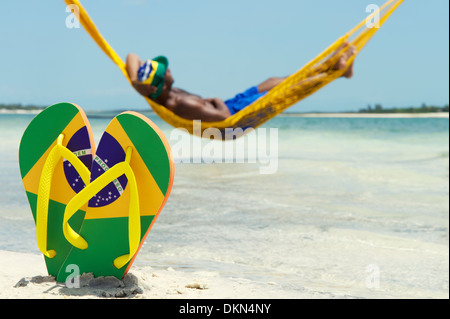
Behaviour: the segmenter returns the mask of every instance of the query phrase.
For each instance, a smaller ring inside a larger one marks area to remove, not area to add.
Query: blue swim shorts
[[[232,115],[238,112],[254,102],[261,97],[263,96],[268,92],[261,92],[263,93],[258,92],[258,90],[257,86],[255,86],[248,89],[242,93],[237,94],[234,98],[226,100],[225,103],[229,109],[231,114]]]

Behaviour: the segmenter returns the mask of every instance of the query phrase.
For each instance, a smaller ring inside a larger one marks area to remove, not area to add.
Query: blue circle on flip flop
[[[66,147],[75,154],[82,163],[90,170],[92,163],[92,151],[88,131],[86,127],[83,127],[76,132],[71,138],[68,143]],[[64,160],[63,165],[64,171],[67,181],[74,192],[79,193],[85,186],[85,184],[81,178],[78,172],[68,160]]]
[[[94,157],[91,170],[91,183],[100,176],[115,165],[125,160],[125,152],[117,140],[107,132],[105,132],[102,137],[97,151]],[[110,183],[92,198],[89,202],[89,207],[102,207],[110,204],[119,198],[125,189],[128,181],[125,175],[122,175]]]

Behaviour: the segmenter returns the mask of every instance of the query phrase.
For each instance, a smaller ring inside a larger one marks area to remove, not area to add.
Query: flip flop
[[[101,139],[91,169],[91,182],[68,203],[63,222],[63,230],[66,238],[73,246],[57,276],[57,282],[65,282],[70,273],[66,269],[72,270],[74,265],[78,266],[80,274],[91,273],[95,276],[114,276],[120,279],[127,273],[145,239],[167,200],[172,186],[174,175],[174,166],[169,145],[162,132],[149,119],[135,112],[124,112],[111,121]],[[88,202],[84,220],[79,232],[69,224],[75,212]]]
[[[19,163],[22,180],[36,225],[36,230],[38,247],[44,256],[49,275],[57,276],[61,266],[72,247],[65,238],[62,229],[63,216],[66,206],[73,197],[84,188],[89,181],[89,170],[92,164],[93,145],[93,138],[90,125],[85,114],[81,108],[74,104],[68,103],[60,103],[51,106],[42,111],[32,120],[22,136],[19,148]],[[79,229],[87,206],[82,206],[70,223],[72,228]]]

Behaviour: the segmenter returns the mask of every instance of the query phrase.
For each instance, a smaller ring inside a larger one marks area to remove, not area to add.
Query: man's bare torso
[[[187,119],[215,120],[208,115],[208,109],[211,113],[222,112],[229,112],[223,101],[217,98],[203,98],[198,95],[192,94],[184,90],[177,88],[171,88],[170,92],[164,100],[162,100],[164,106],[176,114]]]

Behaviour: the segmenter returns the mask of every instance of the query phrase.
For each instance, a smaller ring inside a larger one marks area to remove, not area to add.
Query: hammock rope
[[[223,134],[226,128],[256,128],[282,112],[294,104],[309,96],[344,74],[347,69],[335,70],[335,66],[342,53],[334,53],[347,41],[351,45],[355,46],[358,54],[404,0],[390,0],[373,12],[350,31],[340,38],[302,68],[294,73],[255,102],[225,120],[217,122],[207,122],[201,121],[200,129],[195,129],[194,121],[185,119],[175,114],[163,106],[146,97],[145,98],[155,113],[163,120],[174,127],[186,129],[190,134],[201,135],[206,128],[218,128]],[[126,64],[103,37],[82,5],[79,0],[65,0],[67,5],[76,5],[79,10],[80,23],[106,55],[116,64],[131,84],[126,68]],[[367,22],[379,16],[378,26],[368,28]],[[347,68],[355,60],[356,54],[347,60]]]

